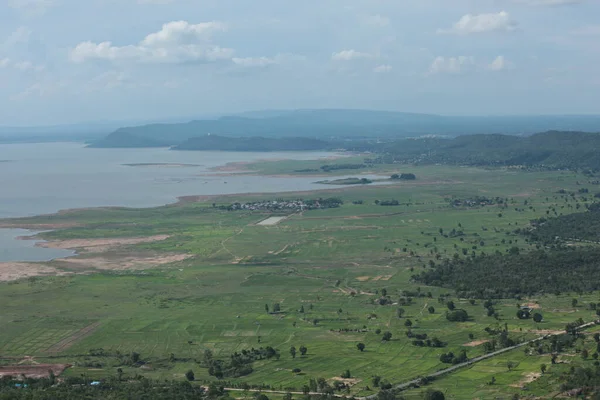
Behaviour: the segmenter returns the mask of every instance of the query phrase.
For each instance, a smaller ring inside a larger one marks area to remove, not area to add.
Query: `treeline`
[[[483,166],[519,166],[554,169],[588,169],[594,171],[600,171],[600,137],[599,133],[571,132],[551,131],[524,137],[497,134],[485,135],[486,134],[460,136],[453,139],[430,138],[416,139],[409,139],[384,143],[353,143],[352,150],[371,151],[379,155],[368,160],[374,163],[390,163],[445,164]]]
[[[547,245],[572,241],[581,241],[600,242],[600,204],[592,204],[588,212],[575,213],[552,218],[542,218],[531,221],[532,229],[526,230],[520,230],[519,232],[527,236],[532,241]]]
[[[445,260],[438,264],[433,263],[432,268],[414,276],[414,280],[428,285],[446,287],[455,289],[460,297],[487,298],[507,298],[533,295],[542,293],[587,292],[600,289],[600,276],[598,272],[600,265],[600,249],[591,247],[575,249],[571,247],[551,250],[540,250],[524,253],[515,250],[505,254],[497,253],[490,255],[484,254],[464,259]]]
[[[166,381],[155,381],[140,377],[133,381],[121,381],[115,378],[103,380],[99,385],[91,386],[89,381],[78,378],[68,378],[63,382],[59,382],[53,377],[46,379],[32,379],[18,380],[10,376],[5,376],[0,379],[0,400],[79,400],[83,399],[94,400],[110,400],[133,399],[156,400],[169,399],[178,400],[218,398],[217,393],[211,393],[210,388],[207,392],[203,387],[186,382]]]
[[[205,135],[207,136],[194,137],[190,138],[178,145],[171,148],[174,150],[192,150],[215,151],[255,151],[259,152],[282,151],[306,151],[325,150],[333,147],[330,143],[322,140],[303,137],[279,138],[251,137],[229,137],[214,135]]]

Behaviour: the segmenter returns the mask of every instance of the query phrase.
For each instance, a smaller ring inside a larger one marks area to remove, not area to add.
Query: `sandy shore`
[[[157,235],[148,237],[59,240],[39,243],[35,244],[41,247],[73,250],[77,251],[77,256],[53,260],[46,262],[0,262],[0,281],[12,281],[35,276],[61,276],[92,272],[102,270],[118,271],[127,270],[142,270],[185,260],[192,257],[192,255],[183,253],[158,253],[150,251],[131,251],[122,247],[143,243],[149,243],[168,239],[170,235]],[[21,239],[31,239],[31,237],[24,237]]]

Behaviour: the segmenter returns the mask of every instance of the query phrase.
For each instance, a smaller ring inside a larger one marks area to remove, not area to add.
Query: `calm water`
[[[79,143],[46,143],[42,144],[0,144],[0,160],[9,160],[0,164],[0,218],[38,215],[71,208],[106,206],[150,207],[174,202],[178,196],[225,194],[256,192],[277,192],[316,189],[324,187],[313,182],[318,179],[308,177],[288,178],[230,175],[215,176],[210,168],[233,162],[267,159],[314,159],[336,155],[332,153],[318,152],[254,153],[224,152],[195,152],[171,151],[167,149],[90,149]],[[13,239],[28,233],[20,230],[0,229],[0,261],[36,261],[64,256],[68,253],[50,249],[33,248],[34,241],[18,241]],[[122,164],[139,164],[144,163],[172,163],[193,164],[198,166],[175,167],[155,166],[132,167]]]

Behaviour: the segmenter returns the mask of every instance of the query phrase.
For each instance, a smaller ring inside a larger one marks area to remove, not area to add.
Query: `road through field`
[[[474,364],[480,361],[488,359],[504,353],[548,338],[552,336],[556,336],[564,334],[562,331],[561,333],[549,334],[509,347],[496,351],[471,359],[468,361],[436,372],[410,381],[395,385],[393,389],[401,391],[406,389],[413,385],[418,384],[422,379],[429,378],[436,378]],[[582,325],[577,328],[577,332],[595,325],[600,324],[600,319],[592,322]],[[372,395],[361,398],[361,400],[371,400],[377,398],[377,394]]]

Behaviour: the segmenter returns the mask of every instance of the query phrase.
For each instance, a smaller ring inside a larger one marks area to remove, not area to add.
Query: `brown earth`
[[[12,376],[17,378],[23,375],[32,378],[44,378],[49,376],[51,370],[55,376],[59,376],[63,371],[72,365],[66,364],[36,364],[34,365],[6,365],[0,366],[0,377],[7,376]]]
[[[12,281],[35,276],[62,276],[71,274],[71,272],[66,271],[62,271],[52,266],[36,263],[14,262],[0,262],[0,282],[8,281]]]
[[[531,383],[540,378],[542,374],[538,372],[531,372],[526,374],[525,374],[523,379],[519,382],[515,384],[511,384],[510,386],[513,387],[524,388],[527,384]]]
[[[478,341],[474,341],[463,344],[463,346],[468,347],[475,347],[485,343],[489,342],[489,340],[476,340]]]
[[[79,251],[100,253],[119,247],[143,243],[147,243],[166,240],[171,236],[168,235],[154,235],[156,236],[128,238],[111,238],[89,239],[82,239],[60,240],[50,241],[37,243],[36,246],[48,248],[65,249],[70,249]]]
[[[133,255],[129,254],[100,255],[89,257],[82,257],[68,258],[54,261],[54,265],[70,270],[74,270],[89,271],[94,269],[99,270],[111,270],[115,271],[132,270],[140,270],[147,269],[166,264],[182,261],[192,257],[192,255],[186,254],[162,254],[141,253]]]

